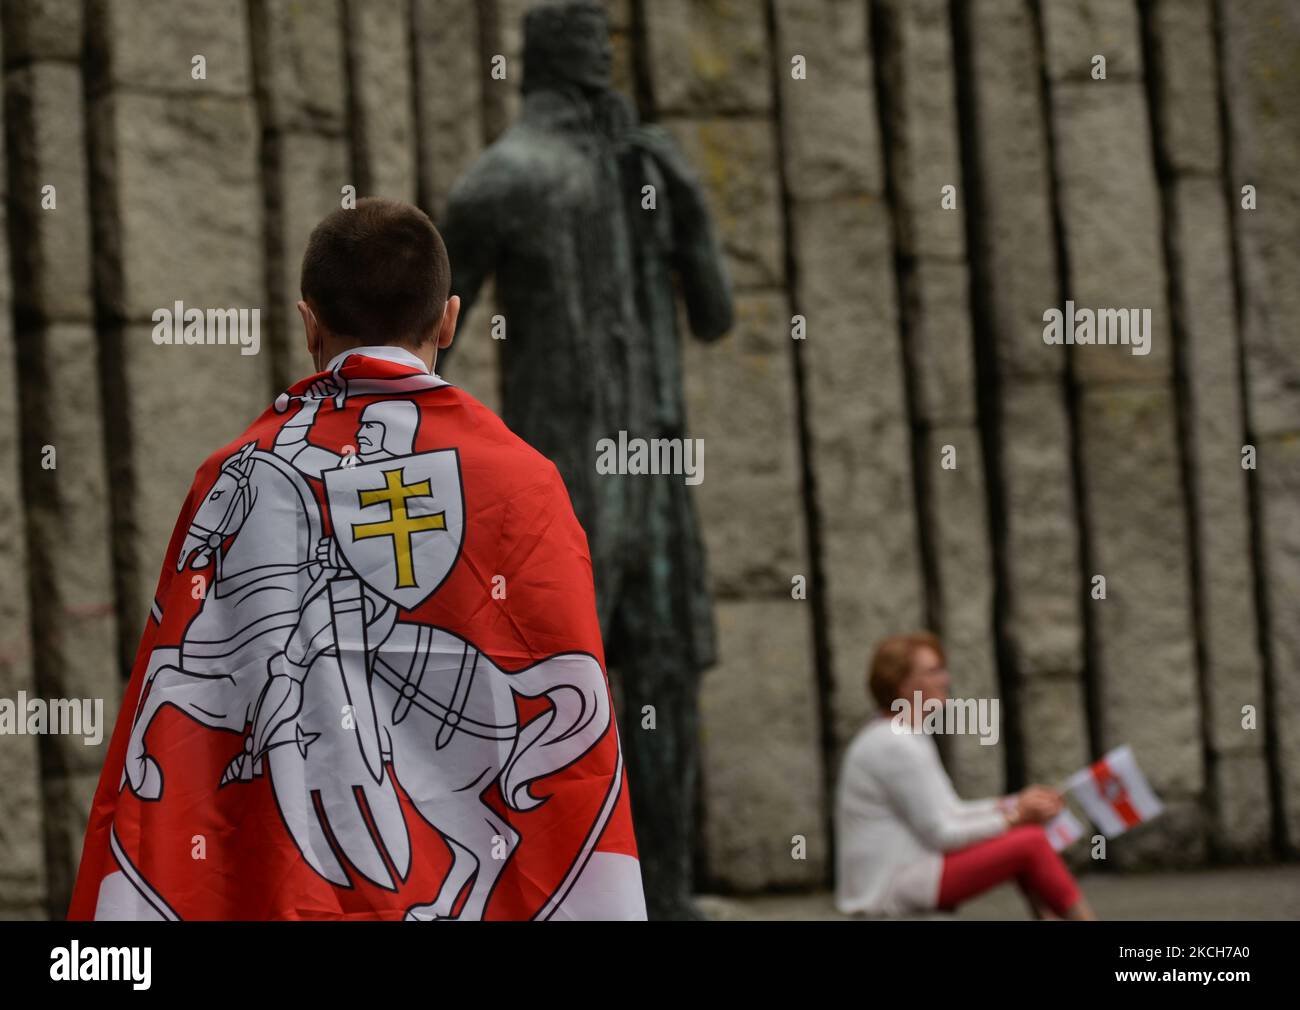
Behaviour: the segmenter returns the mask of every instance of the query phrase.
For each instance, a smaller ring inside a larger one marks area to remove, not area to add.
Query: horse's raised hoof
[[[129,760],[124,763],[124,778],[134,794],[142,800],[149,801],[157,800],[161,796],[162,786],[162,777],[160,767],[154,759],[146,754],[134,761]],[[136,772],[134,776],[128,772],[134,765]]]
[[[442,915],[435,911],[435,905],[416,905],[409,908],[403,917],[403,921],[424,921],[451,920],[451,916]]]

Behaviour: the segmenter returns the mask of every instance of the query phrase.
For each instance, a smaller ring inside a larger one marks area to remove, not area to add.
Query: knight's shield
[[[352,466],[343,466],[323,474],[335,538],[342,554],[356,575],[375,591],[405,609],[414,609],[430,596],[448,576],[460,553],[464,526],[463,494],[457,450],[445,449]]]

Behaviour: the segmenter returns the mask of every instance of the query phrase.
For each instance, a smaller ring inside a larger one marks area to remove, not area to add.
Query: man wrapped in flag
[[[69,919],[644,919],[644,900],[619,741],[605,674],[587,543],[556,468],[509,431],[493,413],[433,373],[437,351],[452,342],[460,300],[448,297],[449,267],[441,239],[426,215],[409,205],[367,198],[326,218],[313,233],[303,262],[301,313],[317,373],[291,386],[242,435],[201,464],[174,531],[93,805]]]

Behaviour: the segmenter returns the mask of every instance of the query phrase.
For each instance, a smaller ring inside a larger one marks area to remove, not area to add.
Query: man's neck
[[[402,343],[371,345],[326,339],[323,343],[318,368],[324,371],[338,355],[352,352],[363,353],[368,349],[384,348],[391,352],[402,352],[412,355],[422,363],[426,371],[433,373],[437,352],[437,341],[429,340],[419,347],[415,347]]]

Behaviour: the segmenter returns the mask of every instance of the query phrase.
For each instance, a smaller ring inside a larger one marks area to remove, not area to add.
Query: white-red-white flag
[[[1074,774],[1067,783],[1068,790],[1099,830],[1108,838],[1115,837],[1134,827],[1159,815],[1164,807],[1143,775],[1129,746],[1125,745],[1113,750],[1089,767]]]
[[[415,355],[377,346],[341,355],[327,370],[297,382],[236,439],[202,464],[178,519],[92,807],[69,920],[621,920],[647,917],[624,765],[605,667],[588,543],[558,470],[473,398],[432,374]],[[206,859],[191,859],[189,838],[209,839]],[[209,593],[190,592],[200,576]]]
[[[1084,825],[1069,808],[1064,808],[1061,812],[1044,825],[1044,829],[1051,844],[1055,851],[1061,851],[1069,847],[1084,834]]]

